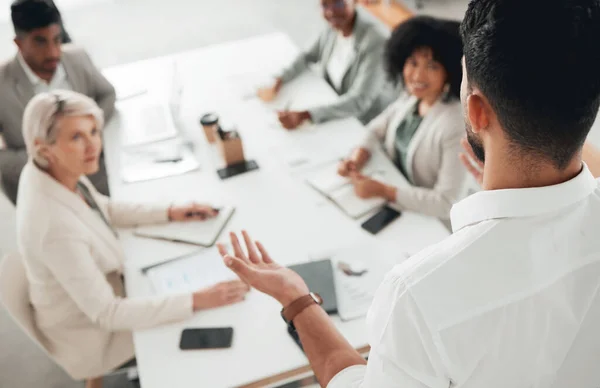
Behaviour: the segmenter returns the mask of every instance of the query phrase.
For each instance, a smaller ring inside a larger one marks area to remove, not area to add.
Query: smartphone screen
[[[366,230],[372,234],[376,234],[386,227],[390,223],[400,216],[400,212],[388,206],[385,206],[378,212],[362,224],[362,228]]]
[[[219,177],[223,180],[247,172],[258,169],[258,164],[253,160],[249,160],[251,161],[246,161],[230,166],[221,169],[217,171]]]
[[[192,328],[183,330],[180,342],[180,349],[184,350],[203,349],[210,349],[227,348],[231,347],[233,334],[233,328],[229,327],[224,327],[222,328]]]

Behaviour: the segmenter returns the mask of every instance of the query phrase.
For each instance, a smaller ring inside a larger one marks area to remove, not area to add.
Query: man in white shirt
[[[226,264],[252,286],[276,298],[284,307],[282,315],[295,326],[309,361],[322,386],[378,388],[475,388],[562,387],[600,388],[600,196],[600,185],[582,162],[582,147],[600,106],[600,44],[600,2],[596,0],[472,0],[461,27],[464,46],[464,75],[462,93],[468,138],[478,158],[484,161],[483,190],[455,205],[451,214],[454,234],[442,242],[423,251],[392,270],[378,290],[367,319],[371,349],[368,365],[338,332],[299,276],[273,262],[260,243],[257,251],[246,233],[247,257],[233,237],[235,258],[221,249]]]
[[[4,148],[0,147],[0,170],[4,190],[11,201],[16,202],[20,173],[27,160],[27,155],[21,130],[23,111],[28,102],[35,94],[60,89],[73,90],[93,98],[104,112],[105,119],[109,120],[115,109],[115,90],[92,62],[87,53],[81,48],[71,45],[62,46],[63,34],[60,15],[55,6],[46,0],[16,0],[11,6],[11,16],[16,35],[15,42],[19,50],[14,58],[0,65],[0,134],[5,143]],[[95,187],[104,194],[108,194],[108,183],[104,163],[101,159],[99,172],[89,177]]]

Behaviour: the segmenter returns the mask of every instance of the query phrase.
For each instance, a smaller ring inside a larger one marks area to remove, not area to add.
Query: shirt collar
[[[488,220],[506,218],[530,217],[554,212],[584,199],[598,188],[598,183],[585,164],[581,172],[574,178],[566,182],[556,185],[536,188],[512,189],[482,191],[474,194],[454,205],[451,211],[452,232],[456,232],[464,227]]]
[[[17,59],[19,63],[23,69],[27,77],[34,87],[41,84],[48,85],[56,81],[63,79],[66,75],[65,71],[60,61],[58,65],[52,80],[48,83],[42,79],[36,74],[33,71],[23,58],[20,52],[17,55]]]

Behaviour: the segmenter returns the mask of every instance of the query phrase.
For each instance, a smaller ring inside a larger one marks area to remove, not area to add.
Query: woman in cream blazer
[[[18,246],[23,258],[30,287],[30,297],[37,326],[49,344],[48,353],[75,379],[93,379],[114,370],[134,357],[132,332],[191,317],[197,310],[241,301],[249,288],[239,281],[219,285],[190,294],[144,298],[125,298],[122,276],[125,257],[114,227],[166,222],[172,220],[202,219],[215,214],[211,207],[196,205],[172,207],[117,203],[98,193],[84,176],[97,168],[101,146],[100,130],[103,124],[102,113],[94,101],[78,93],[67,91],[56,91],[35,96],[25,109],[23,131],[30,159],[21,175],[17,211]],[[88,387],[99,387],[99,379],[88,381]]]
[[[401,24],[393,33],[388,43],[386,57],[389,75],[398,78],[405,87],[399,98],[367,125],[369,132],[366,138],[347,160],[341,162],[338,171],[342,175],[352,177],[357,195],[364,198],[375,197],[384,197],[402,209],[414,211],[437,217],[448,223],[451,206],[459,199],[465,188],[466,171],[457,156],[461,147],[460,141],[464,133],[464,121],[460,102],[461,66],[462,47],[458,31],[458,23],[451,22],[420,16]],[[376,147],[381,147],[404,175],[409,183],[409,187],[396,187],[375,180],[359,173]]]

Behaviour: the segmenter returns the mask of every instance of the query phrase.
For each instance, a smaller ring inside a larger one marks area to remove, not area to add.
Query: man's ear
[[[491,108],[487,100],[480,93],[475,92],[467,97],[466,107],[467,111],[466,113],[472,128],[472,132],[477,133],[488,128],[491,120]]]

